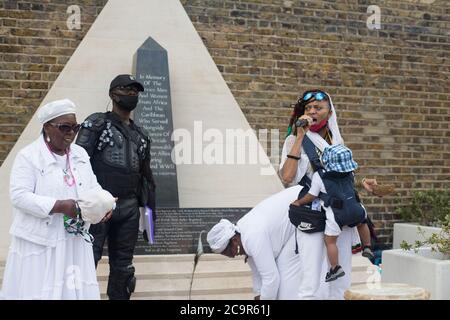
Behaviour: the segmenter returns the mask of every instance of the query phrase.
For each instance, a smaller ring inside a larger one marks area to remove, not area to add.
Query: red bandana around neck
[[[309,129],[313,132],[317,133],[318,132],[327,125],[328,119],[325,119],[323,120],[318,123],[311,125]]]

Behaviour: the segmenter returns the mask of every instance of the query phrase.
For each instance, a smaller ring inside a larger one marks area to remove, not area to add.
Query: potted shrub
[[[414,243],[432,235],[433,233],[438,234],[441,230],[441,226],[445,219],[446,215],[450,214],[450,190],[441,191],[435,190],[429,190],[425,191],[416,191],[412,193],[411,203],[407,206],[397,209],[396,213],[400,215],[404,223],[394,223],[393,246],[394,249],[399,249],[402,242]],[[420,224],[420,230],[418,227]]]
[[[432,252],[441,253],[444,260],[450,260],[450,214],[446,216],[446,217],[441,230],[439,233],[434,233],[426,238],[424,235],[424,240],[417,240],[413,245],[403,240],[400,246],[404,250],[409,250],[413,249],[417,253],[419,249],[425,246],[429,246]],[[419,226],[419,233],[424,234]]]
[[[422,287],[430,291],[432,299],[450,299],[450,214],[447,214],[442,224],[441,231],[427,236],[420,240],[416,240],[413,244],[403,241],[401,244],[402,249],[397,249],[384,251],[382,257],[382,282],[389,282],[405,283]],[[424,235],[423,231],[419,226],[419,234]]]

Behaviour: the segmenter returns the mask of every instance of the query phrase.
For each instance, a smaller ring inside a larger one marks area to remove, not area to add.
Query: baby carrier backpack
[[[351,172],[344,173],[331,171],[327,172],[323,169],[319,169],[318,172],[322,180],[325,187],[326,193],[320,193],[319,198],[324,201],[324,207],[331,207],[334,214],[335,220],[340,227],[346,226],[353,227],[357,225],[365,220],[366,213],[354,188],[354,180],[353,173]]]

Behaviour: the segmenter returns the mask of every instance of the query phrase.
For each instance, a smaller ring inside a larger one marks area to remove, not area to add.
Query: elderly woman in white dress
[[[12,169],[10,181],[10,195],[13,208],[14,218],[10,231],[12,238],[4,273],[2,291],[2,299],[99,299],[100,295],[94,262],[88,218],[82,219],[79,198],[82,193],[89,193],[104,194],[92,171],[88,155],[84,149],[72,143],[79,128],[75,115],[75,104],[66,98],[46,104],[38,110],[38,118],[44,127],[38,139],[21,150],[17,155]],[[104,205],[99,213],[103,219],[108,219],[115,199],[107,192]]]
[[[296,300],[298,296],[300,265],[299,260],[295,252],[294,226],[290,223],[288,215],[289,205],[292,200],[296,198],[301,188],[299,185],[282,191],[265,199],[238,221],[236,226],[224,218],[207,233],[207,240],[213,252],[233,258],[237,255],[245,255],[252,271],[253,289],[256,300]]]

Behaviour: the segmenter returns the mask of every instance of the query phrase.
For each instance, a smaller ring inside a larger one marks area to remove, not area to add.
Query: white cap
[[[105,216],[108,212],[114,209],[115,205],[115,199],[108,191],[101,189],[92,189],[81,193],[77,201],[80,208],[81,212],[82,219],[86,222],[93,224],[99,223]]]
[[[44,124],[53,119],[63,115],[70,114],[75,114],[76,108],[75,104],[71,100],[67,99],[63,99],[61,100],[57,100],[46,104],[39,108],[37,116],[40,123]]]
[[[230,240],[235,234],[237,230],[236,226],[226,219],[222,219],[207,233],[207,240],[209,244],[212,251],[216,253],[222,253],[227,246]]]

